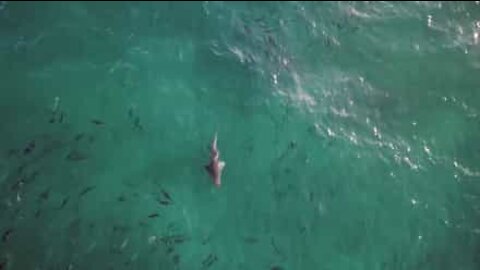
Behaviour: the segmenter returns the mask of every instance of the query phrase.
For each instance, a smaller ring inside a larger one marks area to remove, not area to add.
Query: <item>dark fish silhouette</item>
[[[249,244],[253,244],[258,242],[258,239],[254,237],[244,237],[244,241]]]
[[[48,200],[50,191],[50,188],[47,189],[41,193],[40,192],[39,199],[42,200]]]
[[[168,192],[164,191],[166,190],[161,189],[161,192],[162,194],[167,200],[172,201],[171,197]]]
[[[208,268],[209,267],[214,263],[217,261],[217,257],[216,255],[212,253],[213,254],[209,254],[209,256],[205,259],[202,261],[202,265],[204,268]]]
[[[171,203],[171,201],[161,199],[157,199],[158,202],[162,205],[170,205]]]
[[[172,260],[174,264],[179,264],[180,260],[180,256],[178,254],[174,254],[176,255],[173,255]]]
[[[91,122],[96,125],[104,125],[105,123],[103,121],[96,119],[92,119]]]
[[[73,150],[67,155],[66,159],[70,161],[82,161],[87,159],[88,157],[86,155],[81,152],[77,150]]]
[[[140,122],[140,118],[137,116],[136,118],[135,116],[134,123],[134,127],[139,130],[143,130],[143,126],[142,125]]]
[[[184,235],[173,235],[169,236],[165,236],[159,239],[163,242],[168,246],[172,245],[173,244],[179,244],[184,242],[190,239]]]
[[[59,209],[63,209],[68,202],[69,201],[69,197],[65,197],[67,198],[64,198],[59,208]]]
[[[14,229],[13,231],[13,228],[10,228],[8,229],[3,233],[2,238],[2,242],[7,242],[10,238],[13,233]]]
[[[24,179],[22,178],[21,178],[15,182],[11,187],[11,190],[16,191],[22,188],[25,183]]]
[[[74,140],[78,142],[79,141],[86,135],[83,133],[77,133],[79,134],[75,135]]]
[[[79,196],[80,194],[80,198],[81,197],[92,191],[92,190],[96,188],[96,186],[89,186],[85,188],[80,192]]]
[[[24,155],[30,154],[35,148],[36,144],[34,140],[30,141],[24,149],[23,151]]]

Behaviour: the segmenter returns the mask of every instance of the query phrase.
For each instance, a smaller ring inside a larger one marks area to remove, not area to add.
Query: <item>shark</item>
[[[214,137],[210,146],[210,157],[209,164],[208,164],[204,166],[207,171],[212,179],[214,184],[217,188],[221,186],[221,175],[224,168],[226,164],[224,161],[220,160],[220,153],[217,146],[217,133],[216,131]]]

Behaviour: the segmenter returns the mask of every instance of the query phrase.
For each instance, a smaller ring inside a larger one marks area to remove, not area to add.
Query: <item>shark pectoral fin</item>
[[[222,170],[223,170],[224,166],[225,168],[226,163],[224,161],[220,161],[219,164],[219,169]]]

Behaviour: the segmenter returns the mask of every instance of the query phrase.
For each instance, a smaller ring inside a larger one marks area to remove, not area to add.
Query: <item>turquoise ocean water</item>
[[[474,2],[0,2],[0,269],[266,269],[270,270],[351,269],[480,269],[480,3]],[[216,131],[221,159],[226,162],[221,188],[215,188],[204,167],[209,158],[209,145]]]

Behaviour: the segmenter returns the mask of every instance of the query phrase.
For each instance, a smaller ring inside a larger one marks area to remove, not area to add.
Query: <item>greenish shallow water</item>
[[[480,269],[480,88],[480,44],[480,5],[475,2],[320,2],[316,3],[140,2],[70,2],[18,3],[0,2],[0,151],[0,233],[0,269],[431,269]],[[215,188],[203,167],[208,161],[208,146],[215,132],[225,168],[222,187]]]

